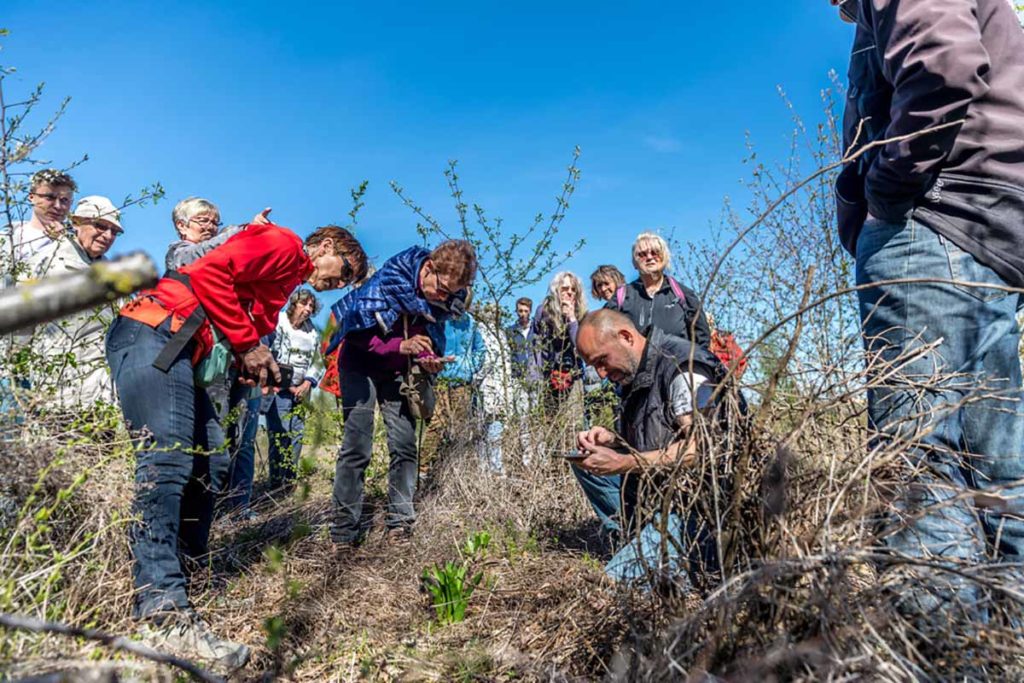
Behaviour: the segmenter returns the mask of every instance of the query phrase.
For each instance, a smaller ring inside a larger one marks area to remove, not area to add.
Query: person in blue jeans
[[[599,425],[577,435],[578,458],[573,458],[573,469],[604,530],[615,537],[620,547],[606,566],[606,573],[617,581],[668,580],[678,584],[701,585],[717,568],[712,525],[696,511],[670,506],[667,516],[647,511],[661,508],[660,496],[668,495],[667,482],[658,478],[657,470],[697,461],[696,441],[688,434],[695,409],[703,408],[711,389],[725,376],[724,366],[709,351],[682,338],[671,336],[654,327],[647,338],[640,333],[627,315],[606,308],[587,314],[579,324],[576,342],[580,355],[602,376],[623,387],[622,437]],[[639,490],[643,470],[652,470],[656,484],[652,500],[652,486],[646,486],[643,501]]]
[[[304,240],[289,230],[275,225],[252,225],[202,258],[163,279],[125,305],[107,333],[106,354],[127,427],[135,437],[135,485],[130,532],[134,585],[133,616],[142,622],[139,635],[149,647],[209,661],[233,670],[249,659],[249,647],[215,636],[189,603],[188,569],[205,561],[214,501],[210,473],[211,425],[216,424],[216,411],[205,388],[197,384],[197,375],[209,383],[202,361],[215,356],[214,325],[249,383],[268,388],[281,379],[270,349],[258,341],[275,328],[278,311],[286,304],[288,294],[305,281],[318,290],[335,289],[366,274],[365,252],[349,232],[336,226],[324,226]]]
[[[293,294],[286,309],[279,314],[278,326],[267,341],[277,362],[289,365],[293,368],[292,382],[290,386],[263,400],[269,445],[269,482],[271,489],[290,488],[296,479],[303,443],[305,409],[301,405],[308,398],[313,387],[318,385],[323,373],[322,364],[319,360],[319,331],[313,324],[311,319],[319,309],[319,303],[311,291],[300,289]]]
[[[953,611],[984,622],[990,603],[977,584],[965,579],[979,562],[1006,562],[1005,576],[1018,585],[1024,553],[1024,423],[1016,314],[1022,299],[1011,288],[1024,286],[1024,36],[1006,0],[931,2],[832,2],[846,21],[856,24],[844,121],[844,148],[858,155],[844,167],[836,182],[837,213],[841,243],[855,258],[860,313],[869,366],[868,412],[874,447],[900,456],[906,470],[892,513],[883,525],[882,540],[896,560],[886,571],[907,571],[901,556],[918,560],[909,589],[901,592],[899,605],[914,617],[943,624]]]
[[[231,456],[228,477],[228,489],[221,500],[220,509],[226,512],[240,512],[243,518],[253,518],[255,514],[250,507],[252,497],[255,469],[255,442],[259,425],[259,420],[263,399],[259,392],[253,392],[246,385],[239,383],[232,387],[231,405],[237,413],[231,426],[233,432],[229,439],[235,446]]]

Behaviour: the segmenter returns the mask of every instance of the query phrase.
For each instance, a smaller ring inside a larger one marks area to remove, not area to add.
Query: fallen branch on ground
[[[188,673],[196,679],[208,683],[224,683],[224,679],[214,675],[186,660],[159,652],[122,636],[115,635],[92,629],[85,629],[54,622],[48,622],[32,618],[5,613],[0,613],[0,626],[8,629],[28,631],[39,633],[48,633],[83,638],[101,643],[116,650],[122,650],[151,661],[176,667]]]

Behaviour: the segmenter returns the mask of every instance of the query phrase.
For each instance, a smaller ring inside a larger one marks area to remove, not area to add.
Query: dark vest
[[[677,376],[689,370],[692,356],[692,371],[707,378],[694,397],[694,408],[700,407],[699,397],[710,393],[726,374],[726,368],[710,351],[681,338],[668,335],[654,327],[647,339],[647,344],[635,378],[627,388],[623,398],[622,421],[622,434],[628,444],[638,451],[661,450],[679,438],[677,420],[672,414],[671,397],[671,383]],[[640,476],[627,474],[623,479],[622,491],[625,517],[630,521],[634,516]]]

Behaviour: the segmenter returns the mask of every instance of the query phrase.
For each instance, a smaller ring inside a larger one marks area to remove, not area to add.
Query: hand
[[[573,322],[576,320],[575,311],[575,304],[571,301],[561,301],[561,310],[562,314],[568,322]]]
[[[433,345],[431,339],[425,335],[415,335],[407,339],[402,341],[399,348],[400,353],[407,355],[417,355],[423,353],[429,353],[433,351]]]
[[[263,394],[266,395],[270,390],[269,384],[279,384],[281,380],[280,370],[269,348],[263,345],[257,345],[243,354],[240,359],[242,373],[241,382],[250,386],[259,386],[263,388]]]
[[[595,446],[584,451],[586,457],[575,462],[576,466],[594,474],[605,476],[624,473],[632,469],[635,463],[631,456],[622,454],[604,446]]]
[[[309,380],[305,380],[299,385],[290,388],[289,390],[297,400],[301,398],[311,389],[311,383]]]
[[[613,432],[602,426],[595,426],[588,430],[579,432],[577,436],[577,447],[581,452],[590,451],[598,447],[605,446],[612,446],[619,440]]]
[[[436,374],[442,371],[445,365],[445,359],[438,357],[424,357],[415,359],[415,362],[426,371],[432,374]]]
[[[262,225],[271,223],[269,216],[272,210],[272,207],[268,207],[259,213],[251,220],[251,224]]]

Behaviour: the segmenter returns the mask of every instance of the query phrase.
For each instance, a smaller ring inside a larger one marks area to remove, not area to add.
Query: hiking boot
[[[230,673],[244,666],[250,657],[251,652],[248,646],[220,638],[211,632],[207,624],[192,610],[174,613],[169,613],[154,619],[143,625],[139,632],[142,643],[156,650],[202,660],[213,664]]]
[[[400,526],[387,529],[385,536],[385,543],[390,546],[395,545],[403,545],[409,543],[412,537],[412,530],[408,527]]]

